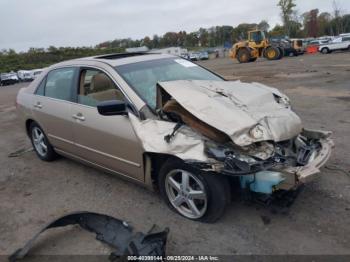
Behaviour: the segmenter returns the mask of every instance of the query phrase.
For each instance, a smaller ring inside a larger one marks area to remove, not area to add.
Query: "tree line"
[[[344,33],[350,32],[350,14],[342,14],[345,12],[339,6],[336,0],[332,0],[333,8],[332,12],[321,12],[316,8],[304,13],[299,14],[296,8],[295,0],[279,0],[277,5],[281,8],[281,16],[283,23],[282,25],[276,25],[272,30],[272,35],[287,35],[292,38],[318,37],[323,36],[335,36]]]
[[[125,51],[123,48],[111,48],[103,49],[95,47],[61,47],[57,48],[53,46],[48,47],[50,48],[31,48],[26,52],[22,52],[18,53],[12,49],[4,50],[0,51],[0,72],[6,72],[22,70],[28,70],[42,68],[52,65],[52,64],[71,59],[99,55],[107,53],[116,53]]]
[[[174,32],[166,32],[163,36],[153,35],[154,37],[146,36],[142,39],[137,40],[127,39],[119,39],[104,42],[98,45],[100,47],[109,48],[146,46],[151,49],[154,48],[162,48],[172,46],[180,46],[188,48],[207,47],[215,47],[220,46],[231,47],[233,43],[247,38],[247,32],[256,29],[262,30],[268,32],[270,36],[274,36],[294,38],[314,38],[324,36],[335,36],[346,32],[350,32],[350,14],[343,14],[343,10],[339,8],[337,2],[333,0],[333,12],[320,12],[317,8],[301,14],[296,10],[295,0],[278,0],[277,6],[280,7],[281,12],[282,24],[278,24],[271,28],[267,21],[263,20],[259,23],[244,23],[240,24],[236,27],[230,26],[217,26],[205,29],[201,28],[194,32],[187,33],[186,31]]]
[[[16,71],[21,69],[26,70],[45,67],[58,62],[71,59],[108,53],[124,52],[126,48],[135,47],[146,46],[151,49],[163,48],[173,46],[179,46],[190,49],[208,48],[222,46],[229,48],[234,43],[240,40],[247,38],[247,31],[257,29],[268,32],[270,36],[288,36],[292,38],[318,37],[326,35],[336,35],[346,32],[350,32],[350,14],[344,14],[335,1],[333,3],[333,11],[320,13],[318,9],[311,10],[302,14],[297,14],[295,0],[278,0],[277,6],[279,6],[281,11],[281,16],[283,24],[278,24],[271,29],[268,21],[264,20],[258,23],[242,23],[235,27],[227,25],[208,28],[201,28],[194,32],[178,31],[180,32],[167,32],[162,36],[154,35],[135,40],[130,38],[103,42],[93,47],[61,47],[57,48],[53,46],[46,49],[42,48],[31,48],[26,52],[17,53],[12,49],[4,50],[0,51],[0,72]]]

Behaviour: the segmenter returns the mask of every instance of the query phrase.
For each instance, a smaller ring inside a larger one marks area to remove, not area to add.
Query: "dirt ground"
[[[255,204],[249,205],[238,199],[234,200],[221,220],[214,224],[207,224],[190,221],[170,211],[157,194],[116,177],[82,165],[66,158],[50,163],[40,161],[32,151],[10,159],[8,154],[19,149],[31,147],[21,124],[17,118],[14,104],[16,93],[23,84],[0,88],[0,254],[4,255],[9,254],[21,246],[47,222],[68,212],[84,210],[105,213],[127,221],[138,231],[146,231],[155,223],[161,228],[169,227],[170,231],[167,254],[211,254],[215,255],[234,254],[350,254],[350,160],[350,52],[327,55],[307,55],[275,61],[260,60],[249,64],[240,64],[226,58],[206,61],[201,64],[230,80],[239,80],[249,82],[261,82],[277,88],[289,95],[294,109],[303,119],[305,127],[332,130],[336,148],[330,160],[316,180],[306,185],[287,214],[274,214],[264,207]],[[36,254],[108,254],[109,249],[95,240],[93,235],[77,228],[58,229],[41,237],[32,252]]]

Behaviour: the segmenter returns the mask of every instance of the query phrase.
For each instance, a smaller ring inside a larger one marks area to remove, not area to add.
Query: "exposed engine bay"
[[[257,142],[248,146],[240,147],[231,142],[226,135],[212,127],[190,116],[190,115],[185,109],[174,106],[174,100],[170,100],[164,107],[164,112],[169,112],[167,115],[170,119],[179,123],[174,127],[175,132],[163,138],[170,144],[171,137],[176,136],[176,130],[182,125],[187,125],[209,139],[204,141],[204,152],[209,158],[217,160],[217,164],[206,164],[195,162],[185,161],[203,170],[209,171],[214,170],[225,175],[240,176],[242,189],[251,184],[251,191],[271,194],[275,186],[286,180],[286,175],[277,172],[287,167],[299,167],[304,166],[313,161],[322,147],[318,139],[309,138],[303,133],[292,139],[279,142],[266,142],[268,141]],[[293,178],[291,183],[285,189],[290,189],[294,185],[297,178]],[[169,111],[170,103],[173,110]]]
[[[238,177],[242,188],[247,188],[256,193],[270,194],[279,189],[287,190],[294,189],[307,180],[314,174],[319,172],[318,168],[328,160],[333,143],[329,138],[331,132],[304,130],[300,118],[291,110],[289,99],[277,90],[257,83],[249,84],[238,82],[190,81],[172,81],[159,83],[157,91],[157,113],[159,120],[148,120],[139,122],[135,119],[131,119],[134,124],[136,133],[141,137],[141,141],[145,141],[144,146],[147,151],[172,154],[203,171],[212,172]]]

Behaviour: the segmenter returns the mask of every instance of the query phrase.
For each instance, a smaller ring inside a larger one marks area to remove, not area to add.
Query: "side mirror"
[[[128,113],[126,109],[126,104],[124,101],[118,100],[108,100],[110,101],[106,101],[100,102],[97,106],[98,113],[105,116],[118,115],[128,115]]]

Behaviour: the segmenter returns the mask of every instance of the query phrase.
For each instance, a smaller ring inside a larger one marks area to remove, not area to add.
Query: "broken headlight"
[[[220,145],[210,141],[206,141],[205,144],[205,152],[207,156],[215,159],[219,161],[224,162],[227,158],[228,157],[234,157],[234,158],[244,162],[253,163],[257,161],[252,157],[244,155],[239,154],[238,152],[233,152],[236,151],[232,148],[228,146]]]
[[[213,158],[223,163],[223,170],[220,172],[232,175],[243,175],[248,174],[255,173],[259,171],[264,170],[273,166],[274,162],[270,160],[260,161],[253,157],[247,155],[243,155],[231,148],[227,146],[221,145],[208,141],[205,145],[205,152],[209,158]]]
[[[257,125],[249,131],[249,135],[254,139],[261,139],[263,138],[266,131],[265,131],[264,127],[260,125]]]
[[[277,103],[283,105],[287,108],[291,108],[291,106],[289,98],[285,96],[283,97],[279,96],[275,94],[274,93],[274,97]]]

